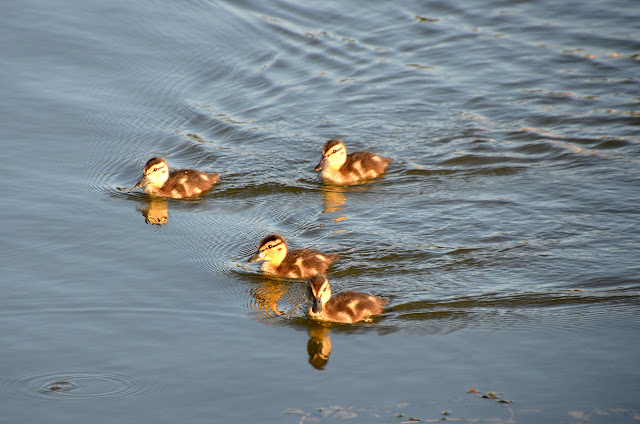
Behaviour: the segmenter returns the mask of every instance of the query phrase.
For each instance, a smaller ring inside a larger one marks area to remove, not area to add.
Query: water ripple
[[[169,395],[172,389],[170,385],[157,382],[144,383],[128,376],[103,373],[76,372],[68,373],[34,373],[8,378],[0,382],[10,390],[24,396],[52,400],[114,399],[139,399]]]
[[[442,331],[451,331],[470,326],[478,326],[494,328],[524,328],[532,330],[542,326],[548,326],[551,319],[554,327],[563,331],[583,331],[588,328],[595,332],[624,321],[629,324],[625,317],[632,313],[628,308],[640,306],[640,291],[625,290],[590,291],[575,289],[573,290],[555,290],[540,292],[502,293],[490,293],[473,296],[456,297],[446,300],[422,300],[392,305],[393,319],[385,323],[387,329],[393,322],[399,329],[406,326],[410,328],[423,327],[438,328]]]

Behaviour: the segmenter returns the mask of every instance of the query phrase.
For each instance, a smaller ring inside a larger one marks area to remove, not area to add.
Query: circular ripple
[[[67,374],[39,373],[20,376],[7,380],[6,383],[18,393],[25,396],[52,399],[84,399],[91,398],[102,399],[151,397],[163,394],[169,390],[167,385],[144,385],[130,377],[120,375],[91,373],[71,373]]]

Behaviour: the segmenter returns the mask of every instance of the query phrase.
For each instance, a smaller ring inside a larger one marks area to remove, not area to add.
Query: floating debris
[[[417,15],[415,15],[414,18],[419,21],[424,22],[437,22],[440,20],[438,19],[432,18],[428,18],[423,16]]]
[[[64,392],[70,392],[78,388],[77,384],[71,381],[61,380],[47,383],[37,390],[41,393]]]
[[[508,400],[502,399],[499,397],[503,394],[501,393],[496,393],[492,391],[482,395],[482,398],[488,399],[492,399],[499,403],[505,404],[509,404],[514,402],[512,400]]]

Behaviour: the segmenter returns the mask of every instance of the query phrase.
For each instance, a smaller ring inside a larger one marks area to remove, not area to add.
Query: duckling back
[[[198,196],[211,189],[213,185],[219,181],[219,173],[206,173],[190,169],[181,169],[171,173],[168,180],[160,187],[154,190],[155,194],[175,198],[186,198]]]
[[[355,152],[348,155],[346,161],[339,170],[342,175],[349,175],[349,179],[353,181],[368,179],[377,177],[385,173],[388,166],[392,161],[392,159],[384,157],[368,152]]]
[[[330,298],[323,308],[323,313],[327,320],[336,322],[351,323],[360,321],[373,315],[377,315],[382,313],[387,300],[371,295],[363,293],[351,291],[344,291]]]
[[[312,276],[325,273],[329,267],[339,256],[336,254],[327,254],[308,249],[297,249],[288,252],[284,259],[279,266],[275,268],[276,274],[282,276],[290,278],[308,278]]]

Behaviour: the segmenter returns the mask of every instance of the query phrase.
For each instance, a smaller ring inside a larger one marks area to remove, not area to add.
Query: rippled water
[[[29,0],[5,3],[0,29],[4,42],[2,122],[3,158],[2,266],[0,390],[3,422],[84,422],[102,419],[143,422],[399,422],[445,418],[478,422],[634,422],[640,418],[638,357],[640,321],[640,236],[637,207],[640,196],[640,9],[634,0],[575,2],[428,1],[376,2],[217,1],[144,2],[55,0],[46,4]],[[304,283],[262,276],[258,264],[246,264],[261,238],[274,231],[287,237],[292,248],[306,247],[341,255],[329,274],[334,290],[360,290],[388,298],[390,310],[368,323],[321,326],[304,317]],[[172,168],[187,167],[221,173],[221,181],[208,195],[196,200],[152,199],[134,188],[147,158],[165,156]],[[322,184],[315,170],[325,140],[342,137],[349,151],[369,150],[394,159],[385,177],[349,188]]]

